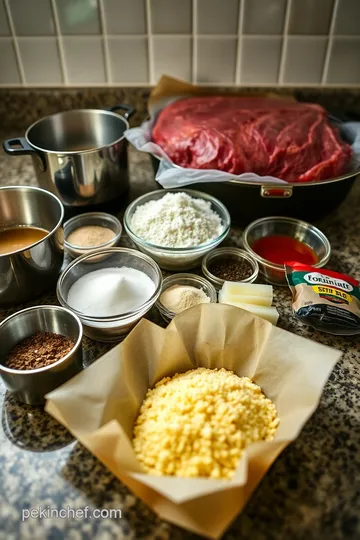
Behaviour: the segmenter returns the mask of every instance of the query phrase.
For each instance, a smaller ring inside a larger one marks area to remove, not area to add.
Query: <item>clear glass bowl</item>
[[[211,303],[217,303],[217,294],[215,288],[209,281],[202,277],[191,273],[180,273],[178,274],[174,274],[164,279],[161,292],[162,293],[171,286],[178,285],[183,285],[195,287],[199,289],[202,289],[209,298]],[[176,313],[169,310],[161,303],[160,299],[161,295],[160,295],[156,303],[156,305],[163,319],[168,323],[172,320]]]
[[[75,258],[84,254],[90,253],[92,251],[116,246],[120,239],[122,232],[122,226],[119,220],[113,215],[103,212],[90,212],[81,214],[70,219],[64,223],[64,247],[66,251],[71,257]],[[115,234],[114,238],[113,238],[108,241],[97,246],[88,247],[80,246],[72,244],[67,240],[70,233],[83,226],[101,226],[112,230]]]
[[[296,239],[312,248],[318,258],[318,263],[311,265],[317,268],[323,267],[330,260],[331,250],[330,243],[326,236],[316,227],[306,222],[293,218],[276,216],[259,219],[253,222],[244,230],[243,237],[243,245],[246,251],[258,262],[260,271],[267,282],[276,285],[287,285],[284,265],[274,263],[259,256],[251,247],[254,243],[258,239],[272,235],[281,235],[290,237]]]
[[[230,214],[224,205],[214,197],[208,194],[193,190],[183,189],[172,189],[168,190],[157,190],[146,194],[133,201],[127,208],[124,217],[124,227],[129,236],[139,249],[153,258],[158,263],[161,268],[172,271],[177,270],[187,270],[199,266],[201,260],[204,255],[216,247],[225,239],[229,232],[231,221]],[[211,202],[211,209],[220,216],[223,224],[223,232],[216,238],[198,246],[193,247],[175,248],[159,246],[146,241],[141,238],[134,233],[131,228],[131,221],[137,207],[142,205],[150,201],[161,199],[168,192],[185,193],[194,198]]]
[[[59,278],[57,285],[57,296],[61,305],[76,314],[80,319],[83,325],[85,335],[95,340],[104,342],[121,341],[135,325],[151,308],[155,303],[160,294],[162,285],[162,274],[158,265],[149,257],[135,250],[126,248],[108,248],[83,255],[67,266]],[[75,309],[67,302],[69,291],[74,282],[84,275],[94,271],[106,268],[123,267],[123,265],[143,272],[154,282],[155,290],[151,297],[144,303],[134,310],[114,316],[97,317],[89,316]]]
[[[240,281],[243,283],[252,283],[258,278],[259,268],[257,261],[249,254],[245,250],[237,248],[224,248],[226,247],[216,249],[208,253],[202,260],[202,271],[204,275],[215,287],[218,291],[224,285],[225,280],[218,277],[211,273],[209,269],[214,261],[227,257],[232,260],[244,261],[248,262],[252,269],[251,276]]]

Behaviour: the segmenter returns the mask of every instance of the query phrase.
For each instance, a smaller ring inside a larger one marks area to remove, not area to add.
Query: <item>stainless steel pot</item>
[[[39,295],[46,290],[50,289],[56,282],[63,262],[63,233],[62,224],[64,213],[64,209],[59,199],[51,193],[42,189],[28,186],[9,186],[0,188],[0,229],[23,225],[41,228],[50,232],[43,239],[24,249],[7,254],[0,255],[0,305],[11,304],[25,302]]]
[[[82,342],[83,330],[79,318],[68,310],[58,306],[47,306],[43,305],[22,310],[5,319],[0,325],[0,374],[6,386],[16,399],[32,405],[45,403],[44,395],[62,384],[82,370]],[[6,359],[11,350],[21,341],[38,332],[49,332],[61,334],[73,340],[74,346],[70,352],[59,360],[48,366],[31,370],[17,370],[6,367]]]
[[[134,109],[125,105],[119,104],[108,110],[84,109],[61,112],[41,119],[30,126],[23,137],[3,141],[3,149],[10,155],[19,155],[28,154],[32,156],[33,164],[40,186],[52,192],[59,197],[65,206],[72,207],[92,205],[107,202],[120,196],[129,188],[128,172],[127,142],[124,138],[123,133],[129,126],[127,119],[134,113]],[[114,113],[118,109],[125,110],[124,116]]]

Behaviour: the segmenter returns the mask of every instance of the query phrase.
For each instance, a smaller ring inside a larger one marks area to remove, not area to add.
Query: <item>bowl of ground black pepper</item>
[[[82,370],[82,343],[83,329],[79,318],[69,310],[58,306],[44,305],[22,310],[5,319],[0,325],[0,375],[9,391],[13,394],[14,398],[25,403],[33,405],[39,405],[44,403],[46,394],[62,384]]]
[[[251,283],[255,281],[259,272],[259,267],[257,261],[244,250],[237,248],[224,248],[216,249],[208,253],[202,260],[202,271],[205,277],[214,285],[216,289],[220,289],[225,281],[231,281],[247,283]]]

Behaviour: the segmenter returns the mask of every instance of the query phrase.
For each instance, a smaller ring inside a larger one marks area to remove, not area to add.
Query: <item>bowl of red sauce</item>
[[[259,219],[248,225],[243,234],[243,243],[245,250],[255,258],[259,266],[260,274],[270,283],[277,285],[286,285],[286,281],[284,263],[294,261],[320,268],[328,262],[331,252],[330,242],[321,230],[308,223],[294,218],[274,216]]]

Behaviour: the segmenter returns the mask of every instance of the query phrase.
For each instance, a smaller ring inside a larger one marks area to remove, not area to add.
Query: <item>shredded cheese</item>
[[[149,474],[188,477],[230,478],[234,473],[244,449],[252,442],[272,440],[279,423],[275,405],[262,393],[261,388],[246,377],[239,377],[231,371],[223,369],[213,369],[199,368],[170,378],[166,377],[157,383],[154,388],[148,391],[135,424],[133,442],[135,453],[142,466]]]

